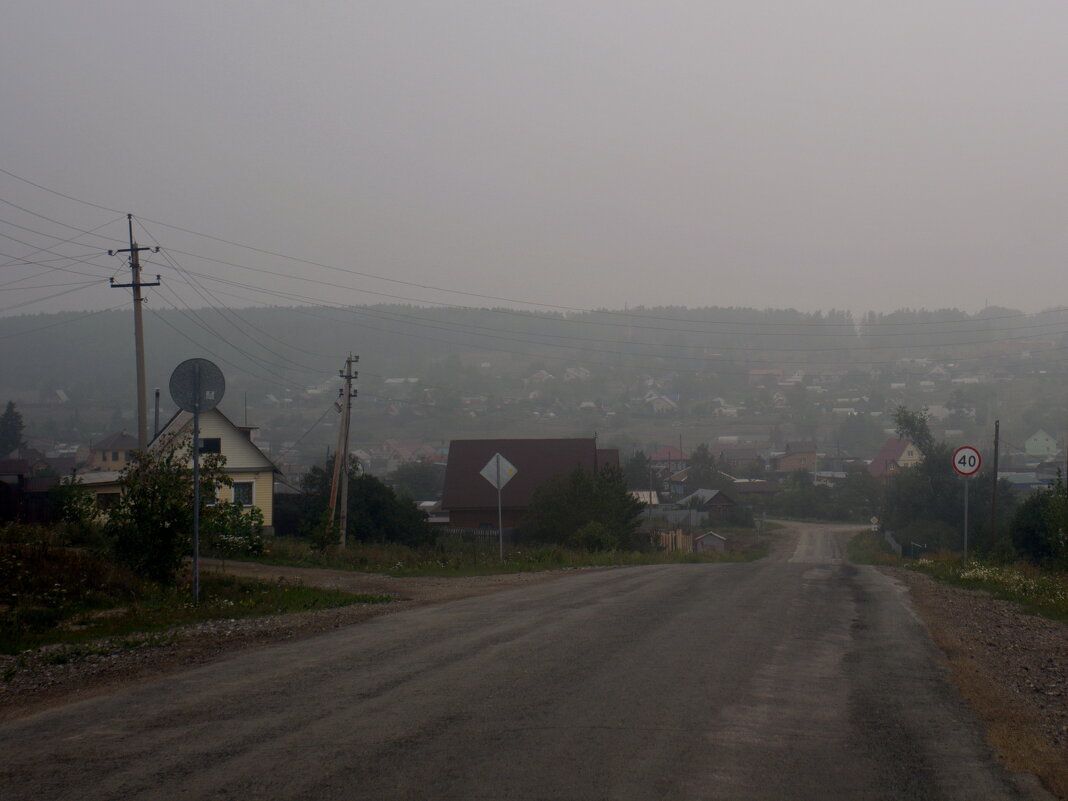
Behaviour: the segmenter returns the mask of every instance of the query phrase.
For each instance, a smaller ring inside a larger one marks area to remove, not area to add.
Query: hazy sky
[[[360,304],[398,297],[468,305],[489,302],[436,288],[563,306],[622,308],[623,304],[873,309],[954,306],[974,312],[987,302],[1036,311],[1068,300],[1068,46],[1068,2],[1019,0],[635,2],[528,2],[439,0],[435,2],[61,2],[6,0],[0,32],[0,91],[4,112],[0,169],[116,212],[62,199],[0,172],[0,313],[20,313],[129,303],[105,282],[123,263],[98,254],[110,244],[56,223],[99,230],[120,247],[126,210],[141,218],[175,263],[153,256],[173,302],[198,303],[191,281],[213,299],[234,305],[312,301]],[[359,273],[315,267],[181,233],[162,222]],[[91,262],[53,261],[59,254]]]

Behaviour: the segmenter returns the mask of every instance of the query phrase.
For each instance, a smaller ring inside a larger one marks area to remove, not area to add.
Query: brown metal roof
[[[139,446],[138,439],[134,436],[130,435],[125,429],[124,431],[114,433],[103,438],[92,446],[92,450],[109,451],[123,451],[136,450]]]
[[[599,470],[608,467],[620,468],[620,459],[618,449],[597,449],[597,469]]]
[[[611,466],[619,466],[618,451],[607,453],[596,448],[596,438],[577,438],[573,439],[509,439],[453,440],[450,445],[443,490],[442,507],[449,510],[491,508],[497,507],[497,490],[479,473],[497,452],[517,468],[516,474],[503,489],[501,499],[504,508],[526,508],[535,489],[553,477],[579,467],[594,472],[607,461]]]
[[[872,476],[878,478],[898,467],[898,461],[911,443],[907,438],[888,438],[878,453],[869,465],[868,470]]]
[[[18,475],[25,476],[32,474],[32,467],[28,460],[20,459],[5,459],[0,461],[0,474],[5,475]]]

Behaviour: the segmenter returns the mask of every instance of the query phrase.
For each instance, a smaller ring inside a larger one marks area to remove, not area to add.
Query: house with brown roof
[[[683,470],[688,466],[690,457],[679,447],[669,445],[658,448],[649,458],[649,463],[652,468],[663,472],[674,473]]]
[[[922,461],[922,453],[910,440],[901,438],[888,438],[878,453],[868,466],[868,471],[873,477],[880,478],[905,468],[911,467]]]
[[[773,457],[773,471],[781,473],[790,473],[798,470],[815,471],[817,462],[817,451],[814,443],[794,442],[787,444],[786,451]]]
[[[710,447],[710,451],[720,465],[730,470],[746,467],[757,466],[763,466],[763,458],[755,448],[741,447],[730,445],[715,444]]]
[[[498,490],[480,473],[498,452],[516,468],[516,472],[500,491],[503,528],[513,528],[521,523],[536,489],[551,479],[579,467],[595,474],[603,468],[619,466],[618,450],[612,449],[598,449],[595,438],[570,438],[566,439],[502,439],[454,440],[450,443],[441,507],[448,512],[450,527],[473,529],[483,528],[496,529],[498,524]]]
[[[441,455],[436,447],[420,440],[408,439],[386,439],[382,444],[370,450],[371,458],[370,463],[364,465],[368,472],[379,474],[386,474],[392,472],[402,465],[415,462],[441,462]]]
[[[122,470],[127,467],[131,459],[132,453],[138,449],[138,441],[136,437],[129,434],[126,430],[112,434],[91,445],[88,466],[91,470],[112,471]]]

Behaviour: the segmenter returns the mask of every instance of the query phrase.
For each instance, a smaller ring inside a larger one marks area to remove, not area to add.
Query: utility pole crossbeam
[[[350,354],[346,360],[345,370],[339,372],[339,376],[345,380],[345,386],[339,393],[338,411],[343,415],[339,429],[338,448],[335,456],[329,504],[331,523],[335,518],[336,510],[340,505],[340,517],[339,524],[340,532],[339,543],[342,548],[347,547],[348,487],[349,482],[348,467],[349,434],[352,400],[358,392],[351,387],[352,381],[358,377],[358,373],[353,372],[352,365],[359,361],[359,357]]]
[[[123,253],[130,253],[131,283],[125,284],[116,284],[113,277],[110,282],[112,288],[132,288],[134,311],[137,392],[138,446],[140,450],[146,449],[148,444],[147,429],[147,402],[142,314],[141,306],[143,302],[141,287],[160,285],[160,275],[156,276],[156,282],[142,282],[139,252],[144,251],[159,252],[159,247],[138,247],[133,237],[132,226],[132,214],[128,214],[129,249],[108,250],[108,256]]]

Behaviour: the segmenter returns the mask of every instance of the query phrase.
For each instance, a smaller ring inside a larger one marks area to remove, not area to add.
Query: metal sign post
[[[199,461],[200,445],[199,426],[201,371],[199,363],[193,366],[193,389],[194,393],[193,412],[193,551],[192,586],[194,603],[199,603],[199,538],[200,516],[200,496]]]
[[[953,469],[964,478],[963,542],[963,557],[964,565],[967,566],[968,560],[968,533],[969,479],[979,472],[982,462],[981,454],[977,449],[971,446],[962,446],[953,453]]]
[[[179,408],[192,413],[193,417],[193,520],[192,587],[194,602],[199,603],[199,541],[200,507],[199,455],[200,451],[199,418],[201,412],[215,409],[225,393],[225,380],[221,371],[215,364],[207,360],[194,358],[185,361],[178,365],[172,373],[169,386],[172,399]]]
[[[969,481],[965,478],[964,487],[964,505],[963,524],[964,528],[963,537],[963,563],[966,568],[968,562],[968,518],[969,496]]]
[[[503,562],[503,518],[501,492],[503,488],[517,473],[517,468],[499,453],[496,453],[479,473],[497,489],[498,514],[499,555]]]

